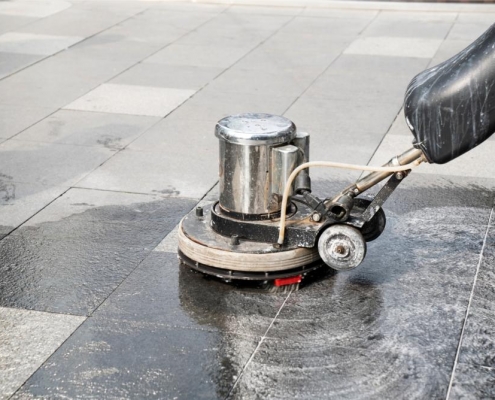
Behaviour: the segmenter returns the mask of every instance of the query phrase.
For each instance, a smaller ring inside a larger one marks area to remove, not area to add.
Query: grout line
[[[278,317],[285,305],[293,291],[293,288],[288,294],[284,301],[277,312],[275,316],[272,320],[270,324],[261,338],[258,344],[248,360],[244,366],[231,389],[225,399],[227,399],[230,397],[240,381],[244,373],[253,359],[259,349],[266,338],[269,331]]]
[[[483,259],[483,255],[486,244],[489,231],[491,227],[491,223],[494,212],[495,204],[491,210],[482,246],[473,282],[472,288],[469,299],[461,332],[459,340],[456,354],[447,393],[446,400],[448,400],[450,396],[451,391],[455,376],[455,371],[457,366],[460,353],[461,352],[462,344],[467,323],[471,306],[473,299],[479,272]]]

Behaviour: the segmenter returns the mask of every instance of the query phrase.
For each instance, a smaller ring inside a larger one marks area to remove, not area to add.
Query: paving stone
[[[461,363],[457,364],[449,399],[489,399],[495,397],[495,370],[492,368],[487,368],[475,365]]]
[[[33,107],[18,105],[6,104],[2,104],[0,108],[0,134],[2,137],[9,138],[17,134],[32,125],[56,111],[56,108]]]
[[[178,244],[178,230],[179,226],[177,225],[158,245],[154,250],[156,252],[163,252],[177,254]]]
[[[62,196],[37,215],[38,221],[43,221],[45,210],[50,214],[44,222],[33,222],[28,226],[21,227],[0,242],[0,251],[3,262],[1,266],[0,299],[1,306],[85,315],[90,315],[139,264],[193,206],[196,202],[184,199],[166,199],[126,193],[118,193],[113,196],[100,192],[102,200],[98,200],[97,194],[85,195],[87,191],[79,191],[67,201]],[[70,211],[74,211],[73,215],[67,216]]]
[[[472,23],[456,23],[453,27],[446,39],[447,40],[466,40],[471,42],[475,40],[480,36],[492,25],[493,21],[488,21]]]
[[[167,10],[180,11],[208,13],[212,13],[217,14],[222,12],[230,8],[231,6],[227,4],[200,3],[175,2],[170,1],[165,2],[157,2],[153,5],[152,10]]]
[[[0,3],[0,14],[16,16],[20,16],[36,18],[43,18],[59,12],[71,7],[71,3],[67,1],[38,0],[35,2],[4,2]]]
[[[23,106],[29,108],[51,107],[56,109],[64,106],[85,94],[92,89],[128,68],[128,63],[124,61],[115,62],[95,60],[88,57],[85,58],[71,52],[64,52],[52,57],[48,58],[28,68],[0,81],[0,104]],[[20,86],[24,90],[17,90]]]
[[[60,110],[16,136],[15,140],[20,140],[49,143],[66,144],[82,146],[101,146],[113,150],[122,149],[139,136],[150,127],[159,121],[158,117],[133,116],[129,115],[66,110]]]
[[[255,339],[234,335],[201,330],[171,329],[160,325],[146,324],[129,324],[111,320],[96,320],[91,318],[23,387],[13,399],[20,399],[34,397],[94,397],[159,399],[166,398],[225,398],[240,372],[258,343]]]
[[[10,31],[17,30],[24,26],[37,21],[37,18],[19,16],[9,15],[5,15],[0,13],[0,34]]]
[[[225,70],[222,68],[214,67],[182,66],[148,63],[140,63],[110,81],[113,84],[119,84],[162,87],[198,90],[212,81]]]
[[[356,134],[361,132],[385,134],[394,120],[401,107],[394,103],[382,103],[356,99],[350,100],[311,98],[307,96],[302,96],[296,101],[284,115],[306,130],[311,130],[312,126],[327,127],[328,135],[347,135],[354,132]]]
[[[310,32],[314,35],[319,36],[319,35],[333,38],[338,37],[351,37],[359,35],[372,19],[372,14],[367,18],[351,18],[347,19],[341,18],[318,18],[298,16],[283,28],[284,31],[294,33],[292,34],[302,33],[302,34]]]
[[[39,184],[31,183],[23,183],[13,182],[11,177],[2,174],[0,177],[0,218],[4,229],[1,231],[5,234],[16,228],[41,210],[67,190],[67,187],[61,186],[47,187]]]
[[[5,308],[0,306],[0,398],[5,399],[9,398],[77,328],[84,321],[83,317]]]
[[[270,15],[298,15],[305,9],[302,7],[274,7],[259,5],[241,5],[233,4],[224,11],[228,14],[233,13],[251,14]]]
[[[58,13],[42,19],[36,22],[17,30],[19,32],[35,34],[54,35],[61,35],[83,37],[88,37],[98,33],[124,20],[127,16],[112,13],[107,11],[99,11],[85,10],[72,7]]]
[[[0,53],[0,79],[10,75],[42,59],[44,56],[28,54],[4,53]]]
[[[384,36],[399,37],[426,38],[431,39],[444,39],[452,27],[453,21],[442,20],[424,21],[419,20],[403,19],[398,16],[388,17],[383,18],[383,13],[371,22],[371,24],[363,31],[362,35],[369,37],[382,37]]]
[[[295,32],[290,29],[283,29],[277,32],[264,41],[262,45],[271,48],[292,50],[294,55],[301,51],[311,51],[314,53],[323,51],[332,53],[337,52],[341,53],[357,36],[351,34],[342,36],[337,33],[326,35],[320,32],[319,34],[312,31],[310,27]]]
[[[428,66],[434,66],[452,57],[464,49],[469,45],[470,45],[472,41],[466,40],[445,40],[442,44],[433,58],[430,62]]]
[[[220,26],[207,27],[203,26],[187,34],[176,41],[176,44],[183,45],[205,46],[209,46],[213,43],[217,45],[229,47],[243,47],[254,48],[273,34],[273,31],[259,30],[250,30],[246,29],[229,27],[223,28]]]
[[[194,90],[140,86],[134,85],[112,84],[103,84],[77,100],[67,105],[65,109],[113,113],[152,116],[158,116],[162,117],[168,114],[194,94]]]
[[[439,39],[387,37],[363,37],[355,40],[344,52],[344,54],[351,54],[374,55],[384,56],[407,57],[432,58],[443,41]]]
[[[342,9],[333,9],[319,8],[308,6],[302,11],[301,16],[308,17],[332,18],[349,20],[362,19],[367,21],[371,21],[380,12],[375,10],[364,10]]]
[[[72,8],[77,9],[93,11],[110,13],[116,15],[122,15],[127,17],[131,17],[146,10],[150,8],[150,4],[137,1],[119,0],[99,0],[97,1],[73,1]]]
[[[204,152],[205,156],[188,152],[185,145],[183,150],[179,153],[169,151],[161,153],[157,152],[142,152],[127,150],[121,152],[77,184],[78,187],[107,190],[112,190],[139,193],[161,194],[169,196],[176,196],[192,198],[201,198],[216,182],[218,174],[218,160],[210,152]]]
[[[8,176],[12,182],[41,184],[52,187],[63,186],[67,188],[77,182],[114,154],[114,150],[98,147],[89,147],[47,143],[40,143],[17,140],[10,140],[0,144],[0,172],[4,177]]]
[[[222,46],[214,43],[203,45],[192,45],[178,44],[174,43],[168,46],[149,57],[144,62],[181,66],[188,66],[210,67],[227,68],[233,64],[246,54],[254,47],[253,45],[233,46]]]
[[[51,55],[67,48],[84,39],[83,37],[71,36],[59,36],[13,32],[7,32],[0,36],[0,51],[10,53],[32,54],[41,55]]]
[[[209,89],[216,92],[227,93],[245,93],[270,96],[276,96],[283,95],[294,98],[302,94],[311,84],[321,72],[321,68],[307,68],[303,69],[267,72],[263,71],[248,69],[247,70],[234,66],[210,83]]]
[[[431,174],[461,176],[477,178],[493,178],[495,171],[491,166],[490,157],[489,155],[491,150],[495,150],[495,141],[489,140],[456,159],[446,164],[441,165],[433,164],[422,164],[413,172],[421,174]],[[380,160],[389,159],[395,155],[399,154],[412,147],[413,136],[399,135],[387,135],[376,152],[370,164],[375,165],[381,164]]]
[[[186,103],[172,113],[173,118],[184,119],[190,118],[198,120],[209,121],[210,126],[212,126],[223,117],[230,115],[249,112],[259,112],[280,115],[288,108],[295,99],[282,94],[274,96],[269,96],[260,94],[238,93],[221,93],[205,88]]]

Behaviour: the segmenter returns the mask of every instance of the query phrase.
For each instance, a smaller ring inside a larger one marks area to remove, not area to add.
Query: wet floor
[[[290,294],[273,294],[230,285],[209,279],[180,265],[174,251],[152,251],[196,203],[192,200],[172,198],[142,202],[139,195],[115,194],[109,199],[102,192],[74,189],[45,209],[28,226],[20,228],[0,242],[3,259],[0,306],[88,317],[21,387],[12,398],[284,398],[445,398],[450,389],[450,398],[495,393],[490,372],[495,365],[490,334],[493,329],[493,249],[495,234],[489,222],[494,196],[495,181],[420,175],[411,175],[390,200],[386,209],[389,224],[381,237],[370,245],[365,262],[353,272],[329,272]],[[320,181],[319,187],[333,187],[332,181]],[[469,316],[460,341],[469,304]],[[123,205],[100,205],[113,201]]]

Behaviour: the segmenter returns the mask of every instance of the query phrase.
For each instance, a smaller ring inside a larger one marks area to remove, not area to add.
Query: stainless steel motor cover
[[[296,136],[297,132],[294,123],[285,117],[268,114],[256,113],[247,113],[225,117],[216,124],[215,134],[219,139],[220,154],[219,163],[220,206],[227,211],[241,214],[258,215],[275,213],[280,211],[280,194],[273,191],[272,179],[272,148],[289,144]]]

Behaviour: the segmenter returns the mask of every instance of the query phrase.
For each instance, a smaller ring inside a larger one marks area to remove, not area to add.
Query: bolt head
[[[315,222],[319,222],[321,219],[321,214],[316,212],[312,214],[311,219]]]

